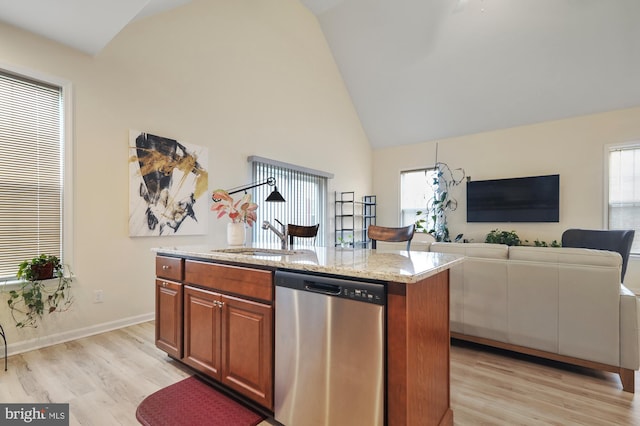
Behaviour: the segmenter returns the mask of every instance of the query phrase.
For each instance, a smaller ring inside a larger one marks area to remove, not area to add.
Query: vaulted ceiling
[[[301,0],[317,17],[373,148],[433,140],[617,109],[640,106],[640,0]],[[96,54],[126,25],[138,18],[185,4],[191,0],[0,0],[0,19],[91,54]]]
[[[316,14],[337,62],[365,129],[374,147],[413,143],[498,129],[640,105],[640,1],[635,0],[325,0],[301,0]]]
[[[74,48],[90,55],[95,55],[101,50],[128,24],[137,19],[167,10],[190,2],[192,0],[0,0],[0,21],[19,27]]]

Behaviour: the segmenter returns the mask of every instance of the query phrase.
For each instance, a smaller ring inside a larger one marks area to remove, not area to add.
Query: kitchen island
[[[386,366],[384,415],[389,425],[452,425],[453,421],[449,392],[449,296],[448,269],[464,259],[460,256],[437,253],[315,247],[301,247],[286,251],[271,247],[214,248],[216,247],[165,247],[156,249],[156,344],[171,356],[215,379],[232,390],[254,401],[269,411],[273,411],[273,395],[274,335],[274,272],[281,270],[296,271],[322,276],[374,281],[384,283],[386,290]]]

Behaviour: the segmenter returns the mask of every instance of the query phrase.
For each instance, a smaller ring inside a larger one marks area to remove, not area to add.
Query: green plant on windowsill
[[[343,237],[338,237],[338,241],[341,247],[348,247],[353,245],[354,244],[353,237],[352,235],[348,235],[346,239],[342,238]]]
[[[72,279],[71,274],[65,275],[65,267],[56,256],[41,254],[40,256],[21,262],[16,277],[21,281],[18,289],[9,291],[8,305],[17,328],[30,327],[37,328],[38,322],[42,320],[45,313],[61,312],[68,309],[73,300],[70,293]],[[46,280],[57,279],[57,286],[47,287]]]

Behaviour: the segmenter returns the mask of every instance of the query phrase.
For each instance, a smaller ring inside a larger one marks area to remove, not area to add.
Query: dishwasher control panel
[[[384,301],[384,294],[381,294],[377,291],[372,291],[368,289],[355,287],[353,288],[345,287],[347,288],[343,288],[343,295],[349,298],[371,303],[382,304]]]
[[[379,305],[386,305],[386,288],[384,284],[379,282],[359,281],[334,277],[278,270],[275,274],[275,285],[324,295],[334,297]]]

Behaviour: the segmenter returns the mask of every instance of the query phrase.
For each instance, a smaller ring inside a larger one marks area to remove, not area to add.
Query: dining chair
[[[396,228],[390,227],[385,227],[374,225],[370,225],[368,228],[368,236],[372,242],[372,248],[376,250],[376,241],[395,242],[407,242],[407,251],[410,251],[411,241],[414,235],[415,229],[415,224],[408,225],[410,226]]]
[[[319,224],[311,226],[304,226],[292,224],[287,224],[287,232],[289,236],[289,242],[292,246],[294,242],[294,237],[301,238],[313,238],[313,245],[315,245],[316,238],[319,228]]]

